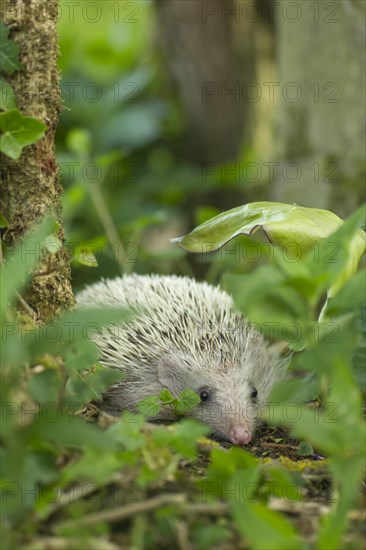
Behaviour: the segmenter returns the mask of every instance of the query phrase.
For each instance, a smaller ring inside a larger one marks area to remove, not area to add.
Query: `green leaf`
[[[207,496],[210,494],[217,494],[220,490],[219,484],[222,483],[228,482],[240,471],[247,471],[252,480],[252,474],[255,478],[259,477],[258,463],[253,455],[243,449],[234,447],[228,452],[222,449],[213,449],[211,456],[211,462],[207,470],[205,479],[202,483],[202,490],[207,491]],[[230,498],[235,498],[235,493],[234,495]]]
[[[195,546],[199,550],[211,550],[215,548],[221,548],[230,547],[227,545],[221,543],[230,539],[230,531],[225,527],[221,525],[216,525],[212,524],[206,525],[203,521],[199,521],[194,524],[190,529]]]
[[[137,402],[136,405],[139,413],[140,413],[146,416],[155,416],[160,412],[161,408],[159,404],[159,397],[155,396],[149,396]]]
[[[186,389],[181,392],[179,396],[179,400],[176,405],[175,409],[178,414],[183,414],[190,410],[196,406],[200,403],[200,399],[198,395],[194,391],[190,389]]]
[[[313,454],[314,452],[313,448],[311,444],[305,441],[301,441],[298,447],[297,451],[297,455],[300,456],[309,456]]]
[[[48,353],[54,354],[59,353],[66,357],[65,367],[77,371],[87,365],[91,363],[97,359],[97,348],[94,342],[96,337],[106,333],[110,330],[111,332],[115,331],[115,326],[131,320],[133,314],[130,310],[106,307],[103,309],[96,307],[90,307],[83,309],[80,308],[68,313],[57,319],[55,319],[46,327],[49,327],[49,338],[42,337],[43,331],[42,327],[24,334],[28,342],[33,344],[35,354]],[[69,346],[66,350],[64,346]]]
[[[168,389],[164,389],[160,392],[159,397],[160,401],[165,404],[171,404],[175,399],[174,397]]]
[[[349,525],[349,511],[356,504],[359,499],[359,489],[360,479],[362,479],[364,470],[364,455],[357,455],[359,456],[332,457],[329,464],[333,479],[333,486],[336,487],[339,494],[338,502],[334,502],[330,513],[324,517],[320,526],[319,537],[316,546],[317,550],[326,550],[344,547],[344,535]]]
[[[9,34],[9,30],[4,22],[0,22],[0,70],[10,75],[23,66],[19,61],[19,56],[20,46],[16,43],[8,38]]]
[[[262,229],[271,243],[286,247],[295,243],[299,245],[303,254],[311,248],[316,241],[330,234],[342,224],[342,220],[330,211],[272,202],[258,202],[247,204],[222,213],[199,226],[185,236],[172,240],[187,250],[193,252],[206,252],[216,250],[235,237],[241,234],[250,235]]]
[[[121,467],[121,461],[119,456],[106,449],[102,450],[91,447],[87,447],[83,449],[83,456],[76,462],[69,467],[65,472],[65,481],[72,481],[77,480],[78,484],[82,480],[91,480],[100,485],[104,484],[111,480],[113,473]]]
[[[334,260],[338,265],[337,277],[333,277],[333,290],[339,288],[350,275],[356,270],[359,260],[366,248],[366,240],[365,233],[359,228],[364,217],[364,208],[359,209],[346,223],[330,211],[280,203],[262,202],[257,202],[238,207],[223,213],[207,221],[185,236],[172,240],[187,250],[193,252],[211,252],[221,247],[229,241],[241,234],[250,236],[261,228],[272,245],[277,245],[290,255],[291,259],[283,264],[290,263],[288,268],[295,276],[294,259],[298,261],[308,255],[304,267],[308,269],[319,263],[317,272],[322,270],[323,264],[331,251],[326,249],[327,244],[334,245],[339,247],[344,254]],[[319,253],[319,258],[314,258],[313,248],[319,245],[319,240],[322,247]],[[297,275],[306,278],[306,270],[296,268]],[[327,242],[321,241],[331,235]],[[292,249],[296,250],[295,259]],[[348,260],[343,258],[349,254]],[[346,261],[345,267],[342,260]],[[334,266],[333,272],[337,271]]]
[[[173,445],[175,449],[187,458],[194,458],[197,454],[197,450],[196,439],[200,437],[205,436],[210,432],[210,428],[206,425],[200,423],[194,420],[188,419],[184,419],[176,425],[175,437]]]
[[[89,267],[98,267],[98,262],[94,254],[88,249],[81,249],[80,252],[76,252],[72,260],[81,265],[83,265]]]
[[[326,315],[332,317],[351,311],[353,311],[362,305],[365,301],[366,279],[366,269],[364,268],[353,275],[334,297],[331,297],[328,302],[326,310]]]
[[[305,548],[304,544],[289,521],[279,514],[266,508],[266,506],[260,503],[251,504],[242,499],[237,499],[237,501],[232,502],[231,505],[234,521],[237,529],[242,536],[249,541],[249,547],[255,550],[295,550]]]
[[[0,76],[0,109],[5,111],[17,108],[15,93],[12,87],[4,78]]]
[[[16,293],[26,281],[30,274],[31,269],[39,260],[41,256],[43,242],[47,235],[52,229],[54,225],[54,219],[48,218],[42,222],[38,228],[30,234],[24,242],[20,243],[17,249],[15,249],[13,257],[10,257],[4,267],[0,272],[0,317],[5,313],[8,303],[15,299]]]
[[[329,397],[322,410],[318,409],[311,410],[292,401],[273,404],[265,415],[272,424],[288,426],[291,430],[292,435],[308,441],[316,448],[329,455],[349,456],[364,453],[364,424],[362,419],[361,398],[359,390],[355,384],[348,365],[334,354],[333,364],[328,362],[328,370],[332,367],[331,376],[333,385]],[[313,364],[313,369],[321,369],[319,362]],[[314,354],[309,354],[309,358],[314,358]],[[318,356],[323,362],[328,360]]]
[[[359,261],[366,249],[366,233],[360,228],[364,223],[366,215],[366,205],[364,204],[344,222],[331,234],[316,244],[318,245],[318,249],[317,254],[313,255],[313,252],[307,254],[304,262],[308,269],[312,271],[314,278],[320,278],[324,277],[324,289],[327,288],[329,297],[335,295],[343,285],[352,275],[357,269]]]
[[[62,381],[55,369],[46,369],[46,370],[36,375],[31,377],[28,386],[28,390],[30,395],[36,402],[44,404],[53,402],[57,402],[58,394],[60,390]]]
[[[4,113],[0,113],[0,129],[2,132],[0,139],[0,151],[4,153],[14,160],[18,159],[24,147],[34,143],[43,137],[47,128],[47,127],[43,122],[31,117],[24,117],[17,109],[13,109]]]

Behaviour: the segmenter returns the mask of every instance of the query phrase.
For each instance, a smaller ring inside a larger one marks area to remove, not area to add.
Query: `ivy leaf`
[[[2,71],[9,75],[13,74],[17,70],[22,68],[22,65],[19,61],[19,56],[20,46],[13,41],[8,39],[9,31],[6,25],[2,22],[0,22],[0,67]]]
[[[17,107],[15,93],[12,87],[4,78],[0,76],[0,110],[6,111],[11,109],[15,109]]]
[[[47,126],[42,122],[34,118],[23,116],[17,109],[13,109],[4,113],[0,113],[0,129],[3,133],[0,138],[0,151],[4,153],[9,157],[15,160],[19,158],[24,147],[28,145],[32,144],[40,139],[44,136]]]

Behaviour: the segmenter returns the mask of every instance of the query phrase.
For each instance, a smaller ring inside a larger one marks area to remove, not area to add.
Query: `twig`
[[[37,319],[37,314],[35,310],[33,310],[20,294],[21,293],[17,292],[16,293],[17,298],[22,306],[26,311],[33,319]]]
[[[176,504],[178,505],[184,503],[186,499],[185,494],[163,494],[144,501],[117,507],[99,512],[93,513],[75,520],[66,521],[59,524],[60,527],[69,529],[78,528],[82,526],[92,525],[99,522],[107,522],[111,523],[123,520],[137,514],[152,511],[162,506]]]
[[[97,492],[98,492],[98,487],[94,484],[87,481],[81,483],[79,481],[77,486],[73,486],[67,491],[63,492],[58,500],[53,503],[48,510],[46,516],[47,518],[56,512],[68,505],[86,497]],[[128,484],[133,482],[133,477],[130,478],[118,473],[115,474],[107,485],[113,484]]]
[[[128,262],[126,262],[127,254],[126,250],[120,238],[112,218],[107,207],[102,194],[97,183],[89,180],[88,185],[93,203],[104,229],[110,244],[114,253],[114,258],[120,268],[122,274],[130,272]],[[117,244],[117,250],[113,247]]]
[[[178,542],[180,550],[192,550],[192,547],[189,540],[189,535],[188,528],[187,524],[181,521],[177,521],[176,524],[176,529]]]
[[[227,503],[217,502],[207,503],[195,503],[187,502],[186,495],[179,493],[173,494],[163,494],[146,500],[142,502],[138,502],[90,514],[75,520],[71,520],[60,523],[57,527],[61,528],[74,529],[83,526],[91,525],[102,521],[111,523],[123,520],[135,515],[152,511],[166,505],[177,505],[185,514],[196,516],[199,514],[207,514],[217,516],[221,516],[227,512],[228,508]]]

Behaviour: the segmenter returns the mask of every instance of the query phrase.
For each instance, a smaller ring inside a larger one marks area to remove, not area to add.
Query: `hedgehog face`
[[[162,357],[158,367],[158,378],[163,387],[168,388],[173,395],[177,396],[185,389],[190,388],[198,394],[201,400],[200,404],[186,415],[209,425],[218,439],[228,440],[237,445],[245,445],[249,443],[259,418],[261,405],[265,403],[271,385],[267,378],[271,367],[266,353],[262,353],[260,357],[253,357],[250,363],[248,358],[244,362],[240,356],[228,358],[224,361],[211,353],[202,353],[198,358],[196,354],[187,352],[183,353],[175,352]]]

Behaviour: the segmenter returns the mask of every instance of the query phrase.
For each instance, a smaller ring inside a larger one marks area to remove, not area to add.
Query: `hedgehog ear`
[[[157,369],[158,379],[161,385],[166,388],[176,397],[185,389],[185,386],[183,374],[175,358],[173,358],[170,356],[165,356],[160,359]]]

